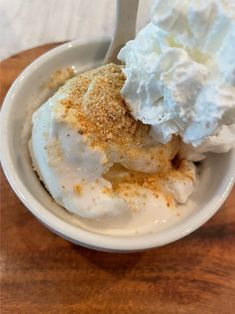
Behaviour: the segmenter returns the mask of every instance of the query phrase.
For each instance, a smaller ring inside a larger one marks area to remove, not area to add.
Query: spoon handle
[[[117,59],[117,55],[120,50],[125,44],[129,40],[134,38],[136,33],[136,23],[137,15],[139,0],[116,0],[116,22],[114,35],[108,51],[105,58],[105,63],[113,62],[117,64],[121,62]]]

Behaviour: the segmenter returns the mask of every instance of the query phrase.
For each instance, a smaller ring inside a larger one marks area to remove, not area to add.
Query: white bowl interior
[[[2,111],[2,162],[4,170],[13,188],[24,203],[41,221],[56,232],[76,243],[105,250],[137,250],[165,244],[175,240],[193,231],[210,218],[217,209],[222,205],[230,190],[234,180],[235,154],[234,150],[226,154],[218,155],[211,154],[203,163],[201,168],[200,181],[190,201],[191,210],[190,214],[180,221],[164,230],[155,233],[130,236],[126,234],[109,236],[96,234],[92,229],[86,232],[86,223],[72,215],[56,204],[39,181],[32,167],[27,145],[31,129],[31,114],[50,96],[51,91],[45,88],[45,82],[49,80],[52,73],[59,69],[73,66],[79,72],[101,65],[109,45],[109,39],[104,39],[99,41],[86,44],[77,41],[63,45],[51,51],[37,60],[26,69],[15,82],[7,96]]]

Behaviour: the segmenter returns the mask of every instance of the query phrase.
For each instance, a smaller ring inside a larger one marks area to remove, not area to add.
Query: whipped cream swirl
[[[124,71],[127,79],[122,91],[123,96],[129,105],[135,118],[151,125],[151,131],[154,138],[159,142],[166,143],[170,141],[173,134],[180,135],[185,143],[191,144],[195,147],[200,146],[200,153],[207,151],[225,152],[235,145],[234,125],[235,121],[235,2],[227,0],[210,0],[206,1],[180,0],[156,0],[153,5],[151,22],[139,32],[135,40],[129,41],[119,54],[118,58],[126,64]],[[228,140],[222,134],[230,134]]]

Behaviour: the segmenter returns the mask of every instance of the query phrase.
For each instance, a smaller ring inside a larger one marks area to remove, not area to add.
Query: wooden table
[[[1,172],[1,307],[1,313],[85,313],[89,314],[98,313],[142,313],[146,314],[153,313],[200,313],[221,313],[229,314],[235,312],[235,188],[219,212],[205,225],[189,236],[170,245],[160,248],[133,254],[117,254],[97,252],[74,245],[60,238],[48,230],[37,221],[18,199]],[[15,78],[23,68],[41,54],[55,46],[51,44],[23,52],[6,60],[1,63],[0,84],[2,101],[8,89]]]

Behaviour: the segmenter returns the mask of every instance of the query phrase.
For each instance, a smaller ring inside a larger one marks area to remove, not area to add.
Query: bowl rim
[[[125,252],[138,251],[152,248],[162,246],[175,241],[191,233],[211,218],[222,205],[228,196],[232,188],[235,181],[235,148],[231,152],[231,157],[229,163],[229,168],[231,172],[226,174],[221,182],[220,188],[220,193],[210,200],[202,210],[197,212],[187,220],[156,233],[142,234],[134,236],[119,236],[103,235],[85,230],[70,224],[57,216],[44,206],[30,193],[17,174],[14,168],[7,139],[8,127],[8,120],[10,120],[10,112],[14,104],[13,96],[17,91],[20,86],[21,81],[28,77],[44,63],[68,49],[93,44],[103,44],[108,41],[110,41],[110,37],[101,37],[93,41],[81,40],[75,40],[61,45],[48,51],[38,58],[25,68],[23,72],[18,76],[10,88],[3,102],[0,119],[1,137],[1,159],[2,167],[7,179],[15,193],[32,214],[51,230],[68,240],[72,242],[80,245],[98,250],[117,252]]]

